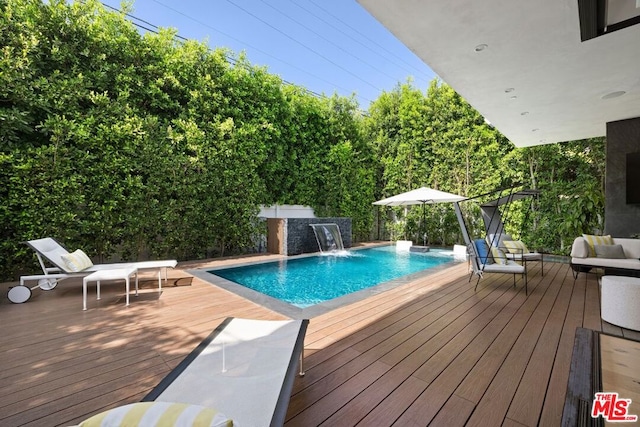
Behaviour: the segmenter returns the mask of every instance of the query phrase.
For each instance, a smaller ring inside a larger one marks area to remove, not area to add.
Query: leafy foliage
[[[567,253],[574,237],[584,232],[601,232],[603,228],[604,194],[604,138],[518,149],[511,144],[450,87],[434,79],[424,94],[407,82],[389,93],[384,93],[371,105],[369,118],[365,121],[365,130],[373,144],[379,164],[376,170],[376,198],[382,198],[422,186],[426,186],[470,197],[491,193],[488,197],[496,198],[501,194],[494,191],[517,186],[542,190],[540,198],[517,201],[503,213],[507,231],[548,252]],[[409,238],[421,243],[425,230],[430,243],[447,245],[463,242],[457,220],[449,205],[426,206],[424,225],[421,207],[398,208],[379,219],[382,236]],[[469,232],[474,236],[484,236],[484,227],[478,203],[461,203]]]
[[[362,134],[355,101],[337,97],[318,99],[299,87],[284,86],[280,78],[224,50],[210,50],[203,42],[176,43],[173,30],[141,36],[122,13],[107,12],[98,1],[77,2],[26,0],[8,0],[1,3],[0,112],[0,157],[2,238],[0,244],[3,278],[34,268],[32,256],[19,241],[53,235],[71,248],[81,247],[98,260],[112,258],[171,257],[190,259],[252,250],[260,226],[255,218],[259,205],[277,202],[306,203],[327,214],[353,216],[356,235],[367,236],[371,225],[372,188],[369,170],[370,154]]]
[[[210,50],[203,42],[176,43],[175,31],[141,35],[122,13],[106,11],[97,0],[70,3],[63,0],[3,0],[0,4],[0,212],[0,276],[10,278],[35,268],[34,259],[22,241],[52,235],[71,248],[81,247],[98,260],[167,257],[193,259],[255,250],[256,236],[263,231],[256,219],[259,204],[281,203],[312,205],[318,215],[352,217],[355,241],[392,235],[421,241],[425,230],[431,244],[453,244],[461,240],[458,224],[450,205],[436,205],[415,209],[375,210],[372,201],[424,185],[470,197],[516,183],[543,190],[541,198],[514,206],[507,230],[549,251],[563,252],[577,233],[601,230],[604,199],[604,144],[602,138],[517,150],[449,86],[435,79],[424,92],[408,81],[381,95],[363,114],[353,97],[315,97],[301,87],[283,84],[280,78],[223,49]],[[468,206],[465,211],[473,233],[483,232],[478,207]]]

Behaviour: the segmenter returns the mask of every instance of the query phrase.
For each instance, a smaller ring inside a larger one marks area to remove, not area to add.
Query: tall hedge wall
[[[299,87],[284,85],[280,78],[223,49],[211,50],[202,42],[177,43],[172,31],[141,35],[122,13],[105,11],[99,2],[9,0],[0,2],[0,122],[0,225],[0,277],[11,278],[37,267],[23,240],[53,235],[71,249],[80,247],[100,261],[116,255],[128,259],[167,257],[191,259],[247,250],[257,230],[255,218],[259,205],[278,202],[308,204],[323,214],[354,217],[355,235],[367,236],[372,222],[370,208],[372,175],[365,166],[371,157],[362,135],[355,101],[339,97],[318,99]]]
[[[245,57],[195,41],[177,42],[174,31],[142,34],[118,12],[107,11],[95,0],[71,3],[61,0],[0,0],[0,279],[16,279],[20,273],[38,267],[23,240],[53,235],[71,249],[81,247],[98,260],[174,257],[183,260],[250,251],[262,226],[255,220],[259,204],[310,204],[320,216],[352,217],[354,241],[375,237],[409,238],[421,242],[426,228],[430,245],[461,243],[460,230],[450,205],[428,206],[423,227],[421,209],[372,209],[372,201],[424,185],[470,197],[517,183],[543,190],[539,199],[521,201],[511,211],[507,230],[535,247],[565,255],[575,235],[602,231],[604,204],[604,138],[517,149],[449,86],[435,79],[424,92],[409,81],[381,94],[362,114],[354,97],[315,97],[301,87],[288,85],[267,70],[250,64]],[[481,236],[484,231],[477,206],[465,208],[473,235]]]

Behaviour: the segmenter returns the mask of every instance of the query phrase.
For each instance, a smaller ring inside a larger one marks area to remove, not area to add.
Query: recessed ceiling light
[[[509,93],[514,91],[516,89],[512,88],[506,88],[505,91],[505,93]]]
[[[488,48],[488,45],[486,44],[479,44],[473,49],[477,52],[480,52]]]
[[[627,92],[623,91],[617,91],[606,94],[600,98],[602,99],[610,99],[619,97],[625,94]]]
[[[532,132],[536,132],[540,130],[538,128],[534,128],[533,130],[532,128]]]
[[[527,111],[525,111],[520,114],[523,116],[527,115],[530,113]]]
[[[517,96],[513,95],[515,96],[511,96],[510,99],[514,100],[517,99]]]

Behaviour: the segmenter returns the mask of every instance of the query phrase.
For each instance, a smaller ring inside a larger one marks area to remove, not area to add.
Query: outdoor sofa
[[[574,272],[574,278],[581,272],[586,272],[593,268],[600,268],[605,269],[605,274],[612,274],[636,276],[640,274],[640,239],[626,238],[613,238],[609,236],[599,236],[583,235],[575,239],[572,246],[571,255],[571,265]]]

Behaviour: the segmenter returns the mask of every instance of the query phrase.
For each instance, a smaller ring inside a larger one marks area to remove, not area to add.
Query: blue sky
[[[136,21],[139,25],[175,28],[180,36],[205,42],[212,48],[225,47],[237,53],[244,51],[252,64],[263,66],[286,81],[302,86],[316,93],[350,95],[354,92],[361,108],[365,109],[384,91],[389,91],[410,77],[418,88],[425,90],[436,74],[354,0],[135,0],[131,15],[146,22]],[[119,9],[121,0],[102,0],[104,4]]]

